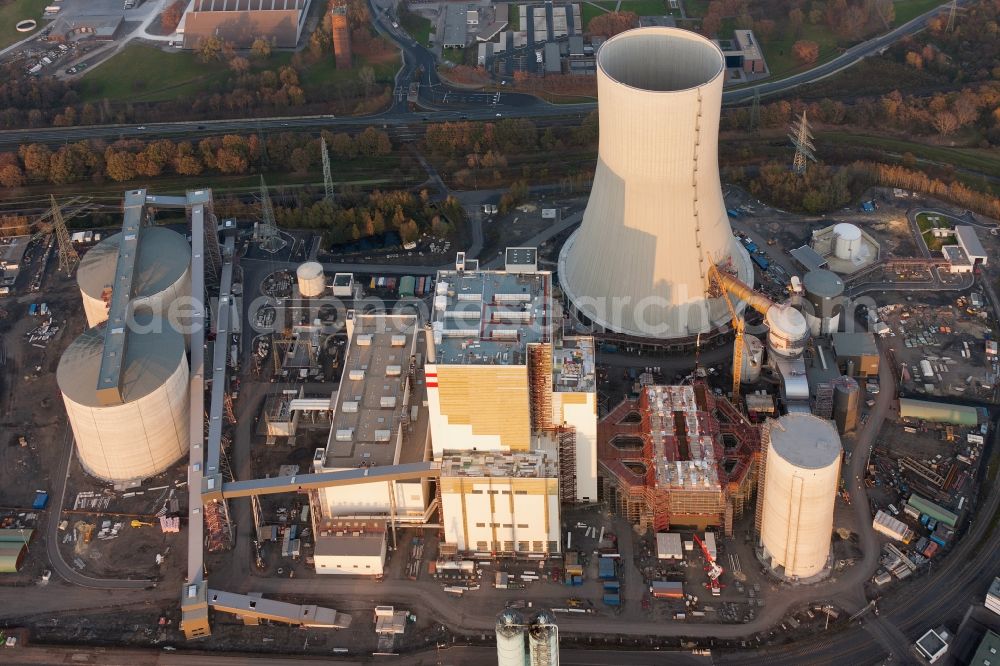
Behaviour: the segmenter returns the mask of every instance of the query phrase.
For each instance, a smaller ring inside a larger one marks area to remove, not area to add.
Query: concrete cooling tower
[[[740,280],[753,286],[753,269],[746,251],[733,236],[722,197],[718,166],[718,130],[724,74],[724,57],[718,46],[691,31],[651,26],[622,33],[602,44],[597,56],[599,115],[599,153],[591,195],[579,230],[564,244],[559,261],[560,284],[577,310],[595,324],[611,331],[648,338],[679,339],[706,332],[729,320],[724,300],[706,296],[709,264],[732,264]]]
[[[79,460],[88,473],[103,480],[114,482],[139,480],[156,475],[170,467],[188,451],[190,442],[188,384],[189,375],[184,336],[166,323],[154,320],[141,322],[153,332],[135,333],[129,331],[122,365],[121,404],[108,404],[99,398],[97,389],[107,324],[84,331],[63,353],[57,371],[57,379],[76,442]]]
[[[140,230],[141,238],[133,276],[133,305],[137,308],[147,306],[157,315],[167,317],[169,304],[178,297],[190,295],[190,266],[191,250],[184,236],[164,227],[144,227]],[[119,233],[106,238],[84,254],[77,271],[77,278],[88,326],[93,327],[108,320],[108,312],[122,237]]]
[[[806,413],[791,413],[768,423],[762,434],[767,448],[765,463],[761,526],[761,535],[764,561],[785,578],[806,579],[824,572],[829,558],[834,509],[841,461],[841,444],[839,435],[831,422]]]

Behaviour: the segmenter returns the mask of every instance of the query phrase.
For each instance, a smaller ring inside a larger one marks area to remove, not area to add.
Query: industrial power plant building
[[[657,532],[681,526],[702,530],[719,526],[727,535],[732,534],[734,520],[743,514],[755,489],[759,438],[758,430],[724,398],[714,396],[704,382],[691,386],[645,386],[638,400],[624,400],[599,423],[599,472],[605,501],[641,531],[651,528]]]
[[[707,295],[710,266],[724,266],[746,284],[753,285],[753,270],[748,254],[732,233],[722,195],[718,166],[718,129],[726,61],[718,46],[691,31],[652,26],[623,32],[604,43],[597,54],[598,101],[600,112],[599,152],[593,187],[581,226],[562,247],[558,264],[561,286],[583,321],[612,332],[639,338],[654,338],[679,344],[716,329],[730,318],[724,299]]]
[[[177,31],[184,35],[184,48],[196,49],[202,40],[211,36],[218,36],[238,49],[249,49],[256,38],[264,38],[275,48],[293,48],[297,45],[309,11],[311,0],[192,0]]]

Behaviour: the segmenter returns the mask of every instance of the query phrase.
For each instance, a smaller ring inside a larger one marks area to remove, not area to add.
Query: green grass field
[[[515,31],[519,30],[520,10],[520,5],[514,4],[508,4],[508,17],[509,29]]]
[[[465,58],[465,48],[449,48],[447,49],[442,49],[442,55],[443,59],[456,65],[460,65],[464,64]]]
[[[685,15],[689,18],[699,18],[706,15],[709,3],[709,0],[682,0],[685,11]]]
[[[665,0],[623,0],[621,6],[621,11],[631,11],[640,16],[662,16],[667,14],[666,4]]]
[[[895,17],[894,25],[899,26],[904,24],[916,17],[927,12],[940,5],[945,3],[940,0],[896,0],[894,3]]]
[[[84,101],[98,101],[104,99],[152,102],[186,97],[219,88],[231,74],[226,65],[220,62],[202,63],[192,52],[168,53],[149,46],[131,45],[113,58],[87,73],[82,79]],[[391,84],[399,65],[399,54],[393,53],[378,61],[371,62],[356,57],[354,70],[337,70],[333,58],[325,58],[303,70],[300,75],[303,88],[307,96],[321,91],[324,86],[357,76],[357,69],[369,63],[374,69],[378,84]],[[252,61],[255,67],[261,69],[275,69],[290,62],[291,53],[274,53],[264,61]]]
[[[581,20],[585,31],[587,30],[592,19],[603,14],[607,13],[601,9],[587,2],[583,2],[581,5]]]
[[[0,48],[4,48],[27,37],[34,33],[21,33],[16,30],[15,26],[20,20],[33,19],[38,22],[35,32],[44,27],[45,23],[41,18],[43,9],[51,3],[47,0],[13,0],[13,2],[0,6]]]
[[[793,45],[797,39],[781,37],[773,37],[762,44],[767,65],[771,73],[771,79],[781,78],[800,71],[804,71],[830,59],[837,53],[835,36],[824,26],[805,24],[803,28],[802,35],[799,39],[816,42],[820,48],[819,58],[815,63],[803,65],[795,58],[792,52]]]
[[[931,252],[939,252],[945,244],[950,244],[954,242],[951,237],[937,237],[929,233],[932,228],[946,228],[950,229],[954,227],[954,220],[946,215],[921,213],[915,217],[918,227],[921,232],[925,243]],[[932,221],[932,217],[938,218]]]
[[[400,14],[400,22],[402,26],[415,40],[424,45],[429,45],[429,36],[431,31],[432,25],[430,20],[412,12],[407,11]]]
[[[985,174],[993,174],[1000,173],[1000,156],[996,151],[974,148],[958,148],[929,145],[896,138],[855,134],[844,132],[818,132],[816,138],[822,141],[844,144],[862,145],[881,149],[899,155],[909,152],[918,158],[940,165],[950,165]]]

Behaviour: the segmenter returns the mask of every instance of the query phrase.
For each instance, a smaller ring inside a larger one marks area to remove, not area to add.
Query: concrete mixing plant
[[[841,442],[837,431],[829,421],[805,413],[791,413],[766,423],[762,433],[762,450],[766,464],[761,478],[762,494],[758,502],[758,523],[760,527],[761,544],[760,557],[775,574],[789,580],[817,579],[829,570],[830,548],[834,509],[841,461]]]
[[[559,666],[559,634],[554,615],[550,611],[540,610],[534,615],[528,628],[529,662],[530,666]]]
[[[580,229],[566,242],[559,256],[561,286],[581,318],[613,333],[682,344],[725,323],[728,317],[724,300],[707,296],[709,266],[728,266],[742,282],[752,285],[753,271],[749,256],[733,235],[723,201],[718,168],[718,131],[725,66],[724,54],[712,42],[690,31],[663,27],[648,27],[623,32],[604,43],[596,56],[600,128],[599,151],[593,187]]]

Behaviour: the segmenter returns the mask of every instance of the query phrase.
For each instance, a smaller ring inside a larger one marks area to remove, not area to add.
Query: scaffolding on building
[[[528,360],[530,412],[531,426],[533,431],[547,430],[553,427],[552,414],[553,368],[552,345],[548,344],[529,345],[527,352]]]
[[[813,409],[813,414],[820,418],[829,420],[833,418],[834,386],[828,382],[818,383],[815,401]]]
[[[560,501],[564,503],[573,503],[576,499],[576,445],[577,441],[575,428],[569,427],[556,428],[554,433],[558,441],[559,459],[559,487]]]

